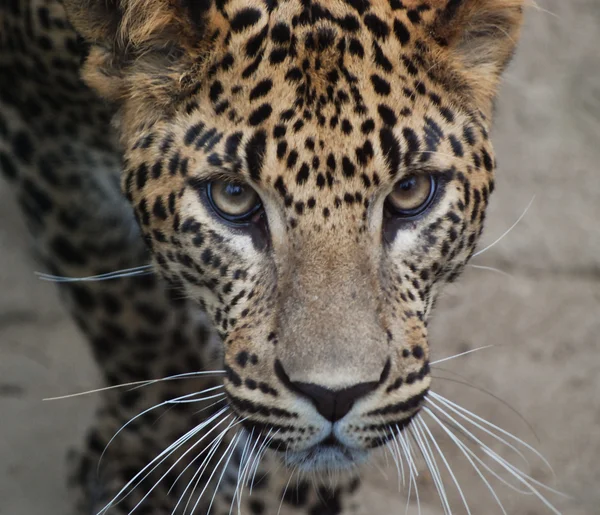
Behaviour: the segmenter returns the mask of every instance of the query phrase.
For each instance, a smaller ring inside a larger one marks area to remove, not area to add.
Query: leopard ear
[[[467,77],[467,81],[482,109],[486,105],[490,106],[495,95],[502,73],[512,58],[521,30],[525,0],[446,0],[444,7],[439,9],[431,27],[432,36],[449,52],[452,60],[456,61]]]
[[[175,78],[179,70],[184,69],[184,57],[188,64],[206,48],[210,24],[209,17],[213,11],[213,2],[209,0],[63,0],[68,17],[78,33],[90,44],[90,50],[82,71],[86,82],[103,96],[111,100],[118,100],[132,93],[132,88],[142,75],[149,76],[161,74],[161,81],[170,75]]]

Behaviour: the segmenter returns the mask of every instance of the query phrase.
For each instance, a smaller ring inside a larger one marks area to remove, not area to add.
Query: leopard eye
[[[414,217],[424,212],[431,204],[434,198],[437,184],[434,178],[431,174],[413,174],[405,177],[396,183],[393,190],[386,199],[386,205],[390,214],[398,217],[407,218]]]
[[[249,221],[262,207],[261,199],[255,190],[249,186],[241,183],[231,182],[223,180],[215,180],[207,184],[207,196],[212,207],[218,215],[228,221],[238,223],[244,223]]]

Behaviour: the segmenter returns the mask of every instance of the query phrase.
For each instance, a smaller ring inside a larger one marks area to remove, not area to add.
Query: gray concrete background
[[[600,0],[541,0],[543,10],[530,9],[520,50],[502,88],[494,137],[500,166],[483,247],[509,228],[535,194],[535,202],[521,223],[503,241],[472,262],[506,271],[511,276],[470,268],[459,283],[446,290],[432,330],[433,360],[488,343],[497,346],[440,366],[464,377],[437,370],[436,390],[534,444],[552,462],[557,478],[556,487],[571,494],[569,501],[549,496],[565,515],[600,515],[600,97]],[[65,484],[64,449],[78,443],[94,408],[94,397],[43,403],[42,398],[98,387],[98,377],[85,343],[59,304],[53,286],[36,280],[32,271],[40,269],[29,256],[24,227],[5,184],[0,184],[0,515],[61,515],[69,512]],[[468,496],[473,514],[486,515],[501,512],[465,460],[446,441],[443,445]],[[404,513],[402,495],[398,494],[393,473],[387,481],[375,467],[368,472],[372,485],[373,514]],[[550,513],[536,498],[519,496],[494,481],[509,513],[533,515]],[[424,514],[442,513],[429,477],[424,473],[419,480]],[[467,382],[490,391],[522,414],[535,431],[539,440],[509,408],[485,393],[441,377]],[[538,460],[532,459],[531,470],[537,479],[553,481]],[[449,493],[457,513],[463,513],[457,493]]]

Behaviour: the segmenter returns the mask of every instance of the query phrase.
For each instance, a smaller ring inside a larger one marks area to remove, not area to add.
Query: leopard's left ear
[[[486,110],[486,105],[490,106],[495,95],[501,75],[513,56],[522,25],[525,0],[433,0],[434,4],[444,4],[438,10],[430,29],[433,36],[450,54],[451,60],[456,62],[466,75],[469,86],[481,107]]]

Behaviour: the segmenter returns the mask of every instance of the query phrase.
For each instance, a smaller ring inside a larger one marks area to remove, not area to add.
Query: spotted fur
[[[14,0],[0,7],[2,38],[0,80],[0,166],[15,190],[44,260],[57,275],[85,276],[142,264],[152,259],[161,275],[65,286],[62,290],[110,385],[212,368],[223,368],[227,404],[252,436],[273,434],[267,459],[307,470],[341,468],[366,460],[370,451],[407,426],[420,408],[431,384],[427,324],[441,286],[456,279],[475,250],[494,183],[495,158],[489,136],[495,91],[518,37],[522,14],[522,0],[202,0],[63,0],[79,38],[68,25],[62,5],[54,0]],[[91,480],[98,455],[120,425],[148,406],[195,390],[196,386],[185,382],[159,384],[149,394],[108,392],[74,478],[81,495],[82,514],[96,511],[153,457],[205,417],[180,406],[152,424],[144,417],[124,431],[99,483]],[[265,208],[260,220],[248,228],[233,227],[215,215],[206,199],[206,182],[217,178],[246,182],[258,192]],[[358,510],[358,480],[350,475],[336,491],[299,483],[283,496],[286,513],[350,513]],[[439,185],[432,206],[419,218],[406,220],[385,216],[385,199],[399,180],[410,174],[431,174]],[[301,385],[314,385],[334,392],[348,392],[357,385],[369,385],[369,391],[348,401],[348,412],[332,426]],[[266,475],[252,496],[245,497],[245,513],[276,513],[287,479]],[[136,512],[170,514],[174,502],[161,485]],[[235,493],[233,479],[222,487],[210,513],[228,513]],[[111,512],[127,513],[158,478],[153,476]],[[315,448],[332,433],[346,448]],[[214,379],[197,379],[198,391],[216,384]],[[126,202],[117,191],[118,174]],[[78,78],[80,58],[82,74],[89,89]]]

